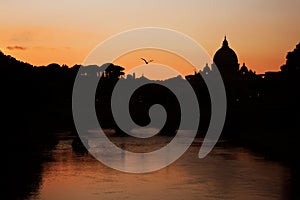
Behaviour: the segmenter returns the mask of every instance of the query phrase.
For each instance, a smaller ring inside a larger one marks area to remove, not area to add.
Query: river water
[[[86,200],[115,199],[119,200],[128,199],[164,199],[176,200],[182,199],[229,200],[252,199],[261,200],[290,199],[291,177],[290,168],[281,163],[265,160],[261,155],[257,155],[244,148],[228,146],[226,141],[220,142],[206,158],[202,159],[198,159],[199,144],[201,143],[201,139],[189,148],[187,152],[179,159],[169,166],[158,171],[145,174],[136,174],[124,173],[107,167],[98,161],[89,154],[84,154],[73,151],[71,144],[73,138],[66,138],[60,140],[58,144],[48,153],[52,156],[50,160],[42,164],[42,169],[40,173],[40,184],[36,185],[32,192],[28,198],[32,200],[38,199],[49,200]],[[130,166],[130,161],[125,159],[126,164]]]

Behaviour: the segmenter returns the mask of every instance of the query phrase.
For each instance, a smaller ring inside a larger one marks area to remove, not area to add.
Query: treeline
[[[243,68],[237,78],[233,79],[223,76],[228,100],[228,111],[225,126],[222,137],[232,138],[242,144],[268,149],[277,153],[284,154],[278,146],[282,145],[290,150],[298,145],[294,143],[299,137],[299,118],[300,48],[300,43],[295,49],[287,54],[285,63],[278,72],[268,72],[262,75],[257,75]],[[44,140],[49,141],[52,133],[58,130],[75,130],[73,122],[71,105],[72,101],[72,91],[75,78],[81,65],[77,65],[70,67],[53,63],[47,66],[37,67],[17,60],[0,52],[0,66],[2,70],[2,97],[4,101],[2,114],[5,120],[5,132],[12,142],[19,146],[29,146],[26,144]],[[178,103],[171,93],[162,87],[153,84],[137,91],[133,96],[129,106],[131,115],[138,124],[143,125],[149,123],[148,108],[154,104],[162,104],[168,112],[168,121],[162,132],[172,135],[178,126],[180,119],[180,111]],[[124,76],[124,68],[109,63],[101,66],[93,65],[83,67],[80,76],[88,78],[97,77],[103,83],[99,87],[95,96],[96,100],[96,108],[99,120],[102,126],[120,131],[112,116],[110,105],[110,99],[114,87],[120,78]],[[210,100],[208,91],[202,78],[203,74],[198,73],[187,77],[199,98],[201,114],[201,120],[199,124],[199,134],[203,137],[210,122]],[[174,81],[180,84],[181,78],[165,81]],[[140,81],[136,79],[127,81]]]

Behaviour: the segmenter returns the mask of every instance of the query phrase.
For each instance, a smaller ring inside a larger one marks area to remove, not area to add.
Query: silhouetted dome
[[[225,38],[222,46],[215,54],[213,60],[216,65],[221,73],[222,74],[235,74],[239,69],[238,59],[236,53],[229,47],[228,42],[225,35]]]
[[[246,66],[244,62],[243,65],[240,70],[242,72],[248,72],[248,68]]]

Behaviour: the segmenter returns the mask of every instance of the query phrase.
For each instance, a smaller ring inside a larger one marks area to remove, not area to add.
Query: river
[[[175,200],[180,199],[233,200],[247,199],[266,200],[291,199],[291,181],[292,177],[290,168],[282,163],[266,160],[260,155],[255,154],[245,148],[231,146],[225,141],[220,141],[210,154],[203,159],[198,159],[199,144],[201,144],[201,139],[196,139],[196,141],[182,157],[169,166],[158,171],[144,174],[133,174],[120,172],[106,166],[94,158],[89,154],[84,154],[73,151],[71,144],[73,138],[64,138],[48,153],[52,159],[43,162],[39,174],[39,184],[34,184],[28,199],[33,200],[37,199],[50,200],[64,200],[69,199],[76,200],[123,199],[166,199]],[[130,161],[125,159],[126,164],[130,165]],[[119,138],[120,141],[124,139]]]

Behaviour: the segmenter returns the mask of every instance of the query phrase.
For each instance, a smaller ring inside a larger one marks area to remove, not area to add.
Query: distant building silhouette
[[[209,68],[208,63],[206,63],[206,65],[203,69],[202,73],[205,75],[209,75],[209,74],[211,71],[210,66]]]
[[[136,77],[135,73],[131,74],[127,74],[126,79],[129,80],[135,80],[136,78]]]
[[[226,35],[222,44],[222,47],[218,50],[217,51],[214,56],[213,59],[214,64],[212,66],[212,70],[215,70],[215,67],[218,67],[219,70],[222,75],[223,76],[229,78],[229,77],[234,78],[238,75],[239,67],[238,58],[235,52],[235,51],[230,48],[227,40],[226,37]]]
[[[229,82],[240,80],[252,80],[264,77],[263,75],[259,75],[259,76],[253,71],[248,69],[244,62],[241,68],[239,63],[237,55],[234,50],[230,48],[227,40],[226,35],[220,49],[217,50],[213,58],[213,62],[210,67],[207,62],[202,71],[201,69],[199,72],[195,71],[195,74],[186,76],[187,80],[193,81],[195,79],[199,79],[199,75],[203,76],[207,76],[213,78],[212,74],[218,70],[222,76],[223,80],[228,84],[230,84]]]

